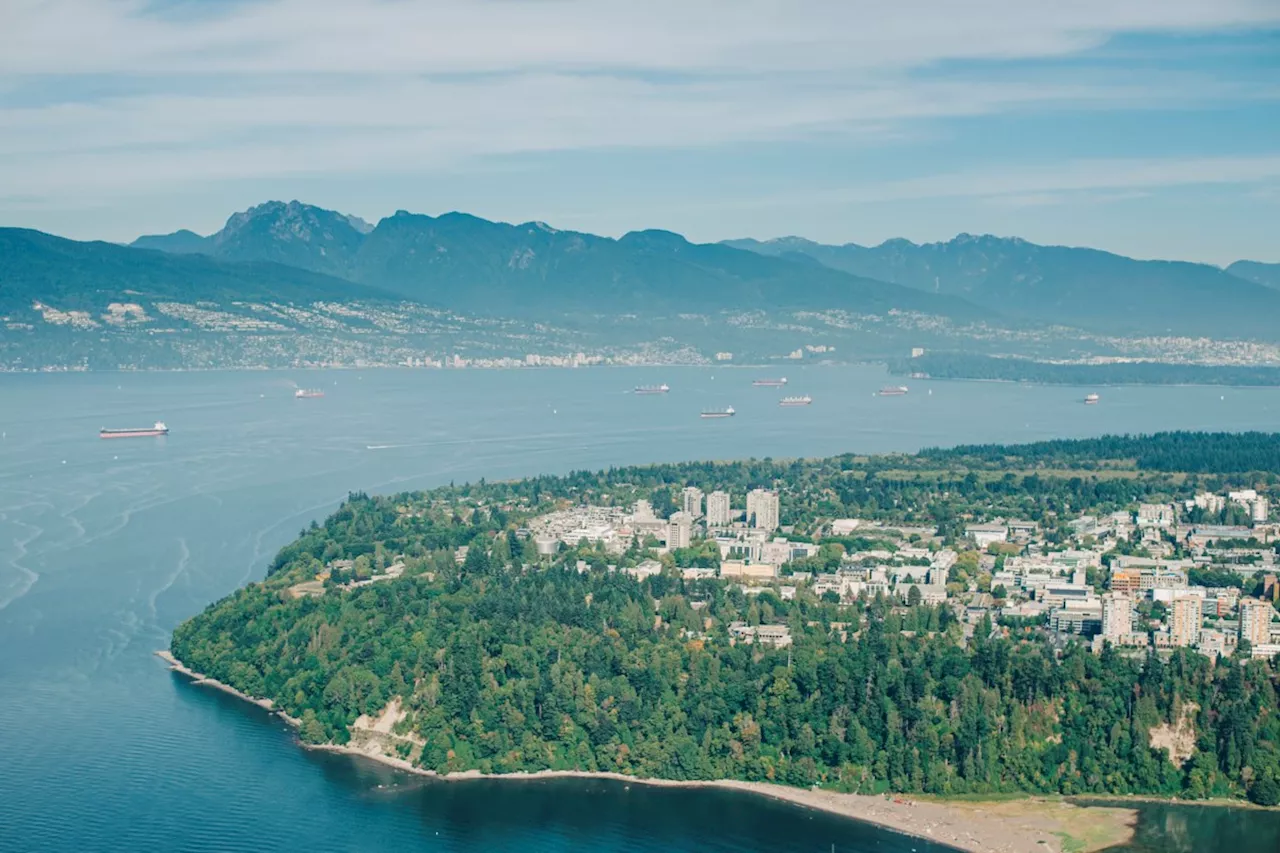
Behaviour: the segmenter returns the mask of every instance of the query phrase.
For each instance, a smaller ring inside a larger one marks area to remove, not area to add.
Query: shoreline
[[[711,788],[744,792],[843,817],[916,838],[947,845],[971,853],[1063,853],[1069,840],[1075,853],[1089,853],[1129,841],[1135,833],[1137,810],[1123,807],[1075,805],[1059,798],[1029,797],[996,802],[972,802],[844,793],[741,780],[674,780],[638,777],[619,773],[567,770],[487,774],[474,770],[443,775],[419,768],[400,758],[384,754],[375,743],[368,750],[340,744],[306,744],[297,741],[302,748],[364,758],[407,773],[447,783],[480,780],[532,781],[557,778],[599,779],[656,787],[681,788]],[[166,649],[154,654],[193,684],[212,687],[270,712],[297,730],[301,722],[273,705],[272,700],[255,697],[189,668]],[[1071,835],[1070,829],[1099,830],[1103,832],[1084,841]]]

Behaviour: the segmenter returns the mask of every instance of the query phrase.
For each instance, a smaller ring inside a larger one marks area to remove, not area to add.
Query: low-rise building
[[[660,574],[662,570],[662,564],[655,560],[650,559],[643,561],[636,566],[622,569],[623,572],[639,580],[640,580]]]
[[[1002,521],[998,523],[970,524],[965,527],[965,536],[973,539],[979,548],[985,548],[991,544],[1007,542],[1008,536],[1008,529]]]
[[[790,646],[792,642],[789,626],[783,625],[767,625],[751,626],[744,622],[736,621],[731,623],[728,628],[731,641],[747,644],[759,644],[780,648]]]
[[[720,567],[720,577],[725,578],[745,578],[768,579],[776,577],[777,573],[777,567],[766,563],[753,563],[742,560],[722,560]]]

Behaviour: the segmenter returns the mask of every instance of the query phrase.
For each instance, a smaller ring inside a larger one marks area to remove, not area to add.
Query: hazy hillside
[[[7,312],[29,309],[34,301],[49,303],[60,309],[102,311],[110,302],[204,301],[222,304],[237,301],[263,301],[306,304],[319,300],[391,300],[399,298],[377,289],[290,266],[263,262],[233,263],[198,254],[174,254],[101,242],[78,242],[27,229],[0,228],[0,310]]]
[[[1210,265],[1168,261],[1142,261],[1092,249],[1037,245],[1020,239],[962,234],[949,242],[919,244],[898,238],[870,248],[853,244],[830,246],[792,237],[769,241],[737,240],[726,244],[781,258],[806,256],[830,267],[939,294],[958,296],[1008,317],[1043,323],[1060,323],[1106,333],[1208,335],[1223,337],[1256,336],[1274,340],[1278,334],[1266,315],[1280,308],[1280,293]]]
[[[981,313],[961,299],[942,297],[809,263],[797,263],[715,244],[691,244],[679,235],[663,231],[634,232],[617,239],[556,229],[541,223],[505,224],[455,212],[436,217],[398,212],[366,233],[343,214],[293,202],[270,202],[233,216],[222,231],[203,239],[200,250],[223,259],[277,261],[350,279],[457,310],[488,314],[552,317],[581,313],[636,314],[815,308],[879,314],[895,309],[972,319]],[[192,241],[181,233],[140,239],[138,245],[189,252]]]
[[[1237,277],[1271,288],[1280,289],[1280,264],[1272,264],[1243,260],[1234,263],[1226,268],[1227,272]]]

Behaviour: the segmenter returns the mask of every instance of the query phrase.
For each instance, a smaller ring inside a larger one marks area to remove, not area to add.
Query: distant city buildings
[[[671,515],[667,527],[666,545],[670,549],[689,547],[691,543],[694,517],[689,512],[680,511]]]
[[[917,605],[948,607],[965,626],[976,626],[985,618],[1018,618],[1051,634],[1056,645],[1086,639],[1096,652],[1110,646],[1129,656],[1191,647],[1215,660],[1231,658],[1239,643],[1247,642],[1254,658],[1280,655],[1272,630],[1280,592],[1275,551],[1267,544],[1280,535],[1280,526],[1258,521],[1247,527],[1198,524],[1181,528],[1208,506],[1247,506],[1260,512],[1266,497],[1248,489],[1221,496],[1204,493],[1185,503],[1133,504],[1126,509],[1059,522],[1005,519],[967,524],[964,542],[951,543],[934,527],[856,518],[818,519],[802,527],[800,541],[791,541],[791,528],[781,528],[779,492],[761,487],[750,490],[735,512],[729,492],[688,485],[672,489],[675,501],[638,499],[629,505],[582,505],[554,511],[530,520],[522,535],[539,557],[554,558],[563,547],[596,546],[620,558],[607,568],[643,580],[671,569],[670,552],[699,546],[699,557],[712,547],[719,552],[718,565],[690,567],[679,554],[674,567],[686,580],[720,578],[750,597],[770,588],[783,599],[805,594],[844,604],[882,598],[893,608]],[[791,642],[786,626],[737,624],[730,632],[732,641],[780,647]],[[1238,585],[1203,586],[1189,582],[1194,569],[1240,573],[1248,590],[1260,589],[1262,598],[1243,596]],[[1117,553],[1117,544],[1142,541],[1142,556]],[[847,551],[822,549],[823,536],[836,536]],[[577,561],[579,572],[601,564],[597,558]],[[981,553],[994,542],[1003,544],[1000,555]],[[655,504],[672,508],[668,518],[655,511]],[[803,564],[822,553],[824,562]],[[1049,538],[1047,529],[1067,538]]]
[[[1133,629],[1133,601],[1129,596],[1120,593],[1112,592],[1102,596],[1101,623],[1101,635],[1109,640],[1116,641],[1132,633]]]
[[[1247,641],[1253,646],[1270,644],[1271,640],[1271,623],[1275,610],[1270,602],[1246,597],[1239,602],[1239,641]]]
[[[1177,597],[1171,602],[1169,621],[1169,636],[1172,646],[1189,647],[1198,643],[1202,626],[1203,600],[1200,596],[1185,594]]]
[[[702,490],[696,487],[685,487],[682,492],[682,510],[696,519],[703,517],[703,506],[704,494]]]
[[[731,506],[729,493],[722,491],[712,491],[706,498],[706,522],[709,527],[724,527],[729,525],[731,520]]]
[[[767,531],[776,530],[779,525],[779,498],[776,492],[758,488],[753,490],[747,495],[746,508],[747,520],[751,527]]]

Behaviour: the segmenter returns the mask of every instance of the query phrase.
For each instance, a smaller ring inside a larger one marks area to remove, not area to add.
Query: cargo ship
[[[660,385],[638,386],[634,388],[633,393],[640,395],[652,395],[669,393],[670,388],[666,383]]]
[[[809,406],[812,402],[812,398],[807,395],[802,396],[790,396],[782,398],[779,402],[779,406],[786,407]]]
[[[1100,399],[1098,393],[1090,393],[1085,397],[1083,402],[1087,405],[1094,405],[1098,404]]]
[[[295,391],[295,399],[300,399],[319,398],[324,397],[324,392],[316,389],[302,389],[300,388]]]
[[[786,385],[788,381],[785,377],[774,379],[757,379],[752,382],[753,386],[758,387],[782,387]]]
[[[112,438],[145,437],[163,436],[169,434],[169,429],[163,422],[157,421],[152,428],[133,428],[117,429],[101,428],[99,437],[105,439]]]
[[[700,418],[709,419],[733,417],[736,411],[731,406],[724,409],[710,410],[706,410],[701,413]]]
[[[908,393],[908,388],[905,386],[886,386],[878,392],[878,396],[900,396]]]

